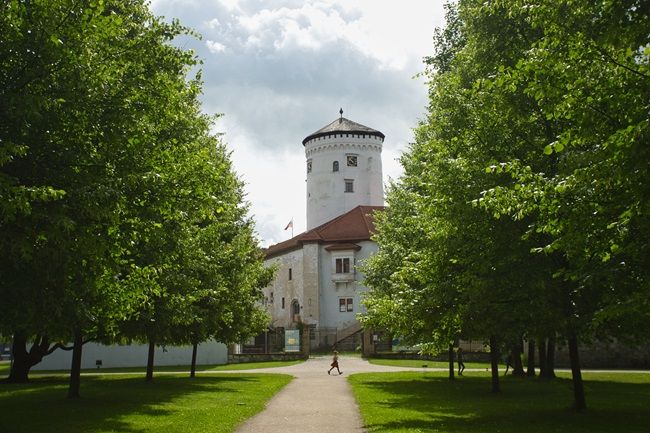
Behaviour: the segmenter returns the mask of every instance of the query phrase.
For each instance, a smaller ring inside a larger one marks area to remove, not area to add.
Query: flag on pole
[[[285,231],[289,229],[290,228],[294,229],[293,228],[293,219],[290,220],[290,221],[284,229]]]

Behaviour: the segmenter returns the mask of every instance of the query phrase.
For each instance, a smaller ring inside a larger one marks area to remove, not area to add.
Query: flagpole
[[[285,228],[284,230],[286,231],[287,229],[291,228],[291,238],[295,237],[294,236],[294,233],[293,218],[292,218]]]

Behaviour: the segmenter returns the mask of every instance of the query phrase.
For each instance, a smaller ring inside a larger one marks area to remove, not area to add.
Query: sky
[[[295,236],[306,229],[305,155],[302,139],[336,119],[342,107],[346,118],[383,132],[386,136],[382,154],[384,183],[400,176],[401,168],[397,159],[412,140],[412,130],[426,114],[427,94],[425,79],[418,75],[425,69],[421,59],[431,54],[434,29],[444,23],[443,0],[301,0],[153,0],[151,6],[154,13],[168,20],[174,18],[201,35],[201,39],[185,37],[175,42],[183,47],[194,50],[203,63],[201,67],[204,86],[202,98],[203,110],[210,114],[222,113],[214,130],[221,134],[231,152],[234,168],[244,182],[258,236],[264,247],[291,238],[291,230],[283,230],[292,219]]]

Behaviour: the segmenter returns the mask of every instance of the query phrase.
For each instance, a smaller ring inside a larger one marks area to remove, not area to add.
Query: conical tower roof
[[[303,146],[312,139],[337,133],[358,134],[363,134],[376,136],[383,139],[385,138],[384,134],[376,130],[352,121],[344,117],[340,117],[324,127],[306,137],[302,142]]]

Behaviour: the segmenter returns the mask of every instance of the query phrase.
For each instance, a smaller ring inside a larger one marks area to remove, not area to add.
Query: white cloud
[[[227,9],[233,11],[231,10],[239,9],[239,5],[240,1],[238,0],[219,0],[219,3],[226,7]]]
[[[218,42],[210,40],[206,40],[206,46],[208,47],[209,51],[213,53],[217,53],[225,51],[226,47],[222,44]]]
[[[341,38],[346,23],[338,13],[338,11],[320,3],[308,3],[299,8],[290,8],[284,7],[272,10],[264,9],[254,14],[248,15],[242,15],[237,18],[241,29],[249,33],[246,40],[249,45],[262,46],[260,45],[272,46],[277,50],[291,49],[296,47],[317,50],[326,44]]]
[[[153,0],[154,12],[179,21],[203,34],[203,42],[184,37],[178,45],[195,50],[204,61],[202,66],[204,83],[203,108],[207,113],[226,113],[217,125],[233,153],[234,167],[244,180],[259,234],[266,245],[287,239],[291,233],[282,230],[293,217],[295,234],[305,229],[305,157],[301,139],[337,118],[339,107],[343,107],[346,117],[386,133],[383,154],[384,179],[397,178],[402,172],[396,158],[412,139],[412,129],[426,110],[427,90],[423,81],[411,78],[423,69],[421,59],[432,52],[432,36],[435,25],[443,23],[441,1],[414,1],[388,2],[371,0]]]

